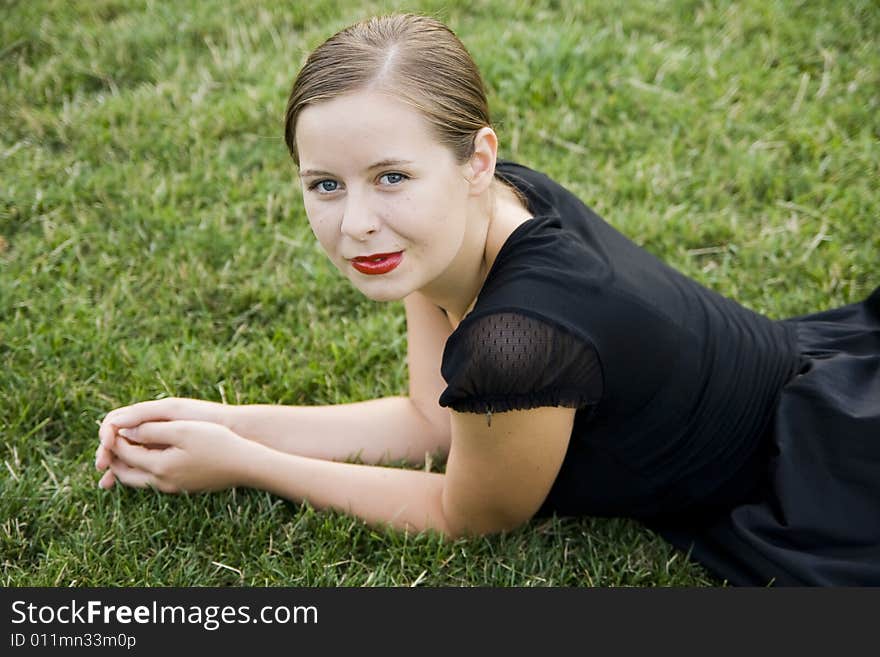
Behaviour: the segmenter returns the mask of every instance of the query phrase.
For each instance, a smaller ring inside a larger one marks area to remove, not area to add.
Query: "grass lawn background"
[[[116,406],[172,394],[236,403],[329,404],[407,393],[403,303],[379,304],[360,296],[334,269],[311,234],[282,137],[283,110],[291,81],[308,51],[338,29],[371,14],[400,9],[435,14],[455,29],[485,74],[503,155],[553,175],[634,240],[699,281],[771,317],[787,317],[858,300],[880,283],[880,8],[874,0],[838,2],[550,2],[162,2],[97,0],[89,2],[0,2],[0,586],[155,586],[218,585],[713,586],[722,584],[634,521],[590,518],[537,521],[504,536],[443,542],[434,534],[411,535],[378,531],[340,513],[318,512],[251,489],[188,497],[121,488],[100,492],[93,464],[99,418]]]

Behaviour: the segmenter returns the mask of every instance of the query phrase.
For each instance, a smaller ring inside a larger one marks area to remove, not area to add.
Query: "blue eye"
[[[333,180],[325,179],[314,182],[309,188],[311,190],[316,190],[320,193],[328,194],[337,190],[339,186],[338,182]]]
[[[379,180],[384,182],[384,184],[394,185],[398,184],[403,181],[407,178],[404,174],[398,173],[386,173],[381,176]]]

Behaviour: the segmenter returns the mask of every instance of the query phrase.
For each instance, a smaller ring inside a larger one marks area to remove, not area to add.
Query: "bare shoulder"
[[[570,439],[576,410],[564,407],[541,407],[533,409],[491,414],[491,420],[484,415],[451,411],[451,446],[446,468],[446,480],[442,501],[447,524],[453,534],[487,534],[516,528],[532,518],[546,497],[561,467]]]

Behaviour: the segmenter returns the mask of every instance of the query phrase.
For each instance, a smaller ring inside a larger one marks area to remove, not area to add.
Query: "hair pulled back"
[[[472,155],[474,135],[482,128],[491,125],[484,86],[478,69],[467,50],[450,28],[433,18],[410,14],[395,14],[372,18],[347,27],[328,39],[311,53],[294,81],[285,113],[285,142],[295,163],[299,166],[296,138],[296,126],[299,115],[307,107],[355,91],[374,90],[386,93],[414,107],[426,118],[441,143],[449,147],[461,164]]]

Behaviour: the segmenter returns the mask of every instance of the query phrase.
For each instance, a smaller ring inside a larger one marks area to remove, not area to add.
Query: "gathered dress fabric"
[[[537,515],[629,517],[640,520],[722,580],[737,585],[880,585],[880,287],[861,302],[798,317],[776,320],[763,316],[681,274],[617,231],[571,193],[545,175],[513,162],[499,162],[496,175],[521,193],[533,217],[514,229],[500,250],[473,307],[447,340],[440,369],[447,385],[438,403],[459,412],[486,414],[545,406],[576,408],[575,421],[562,466]]]

